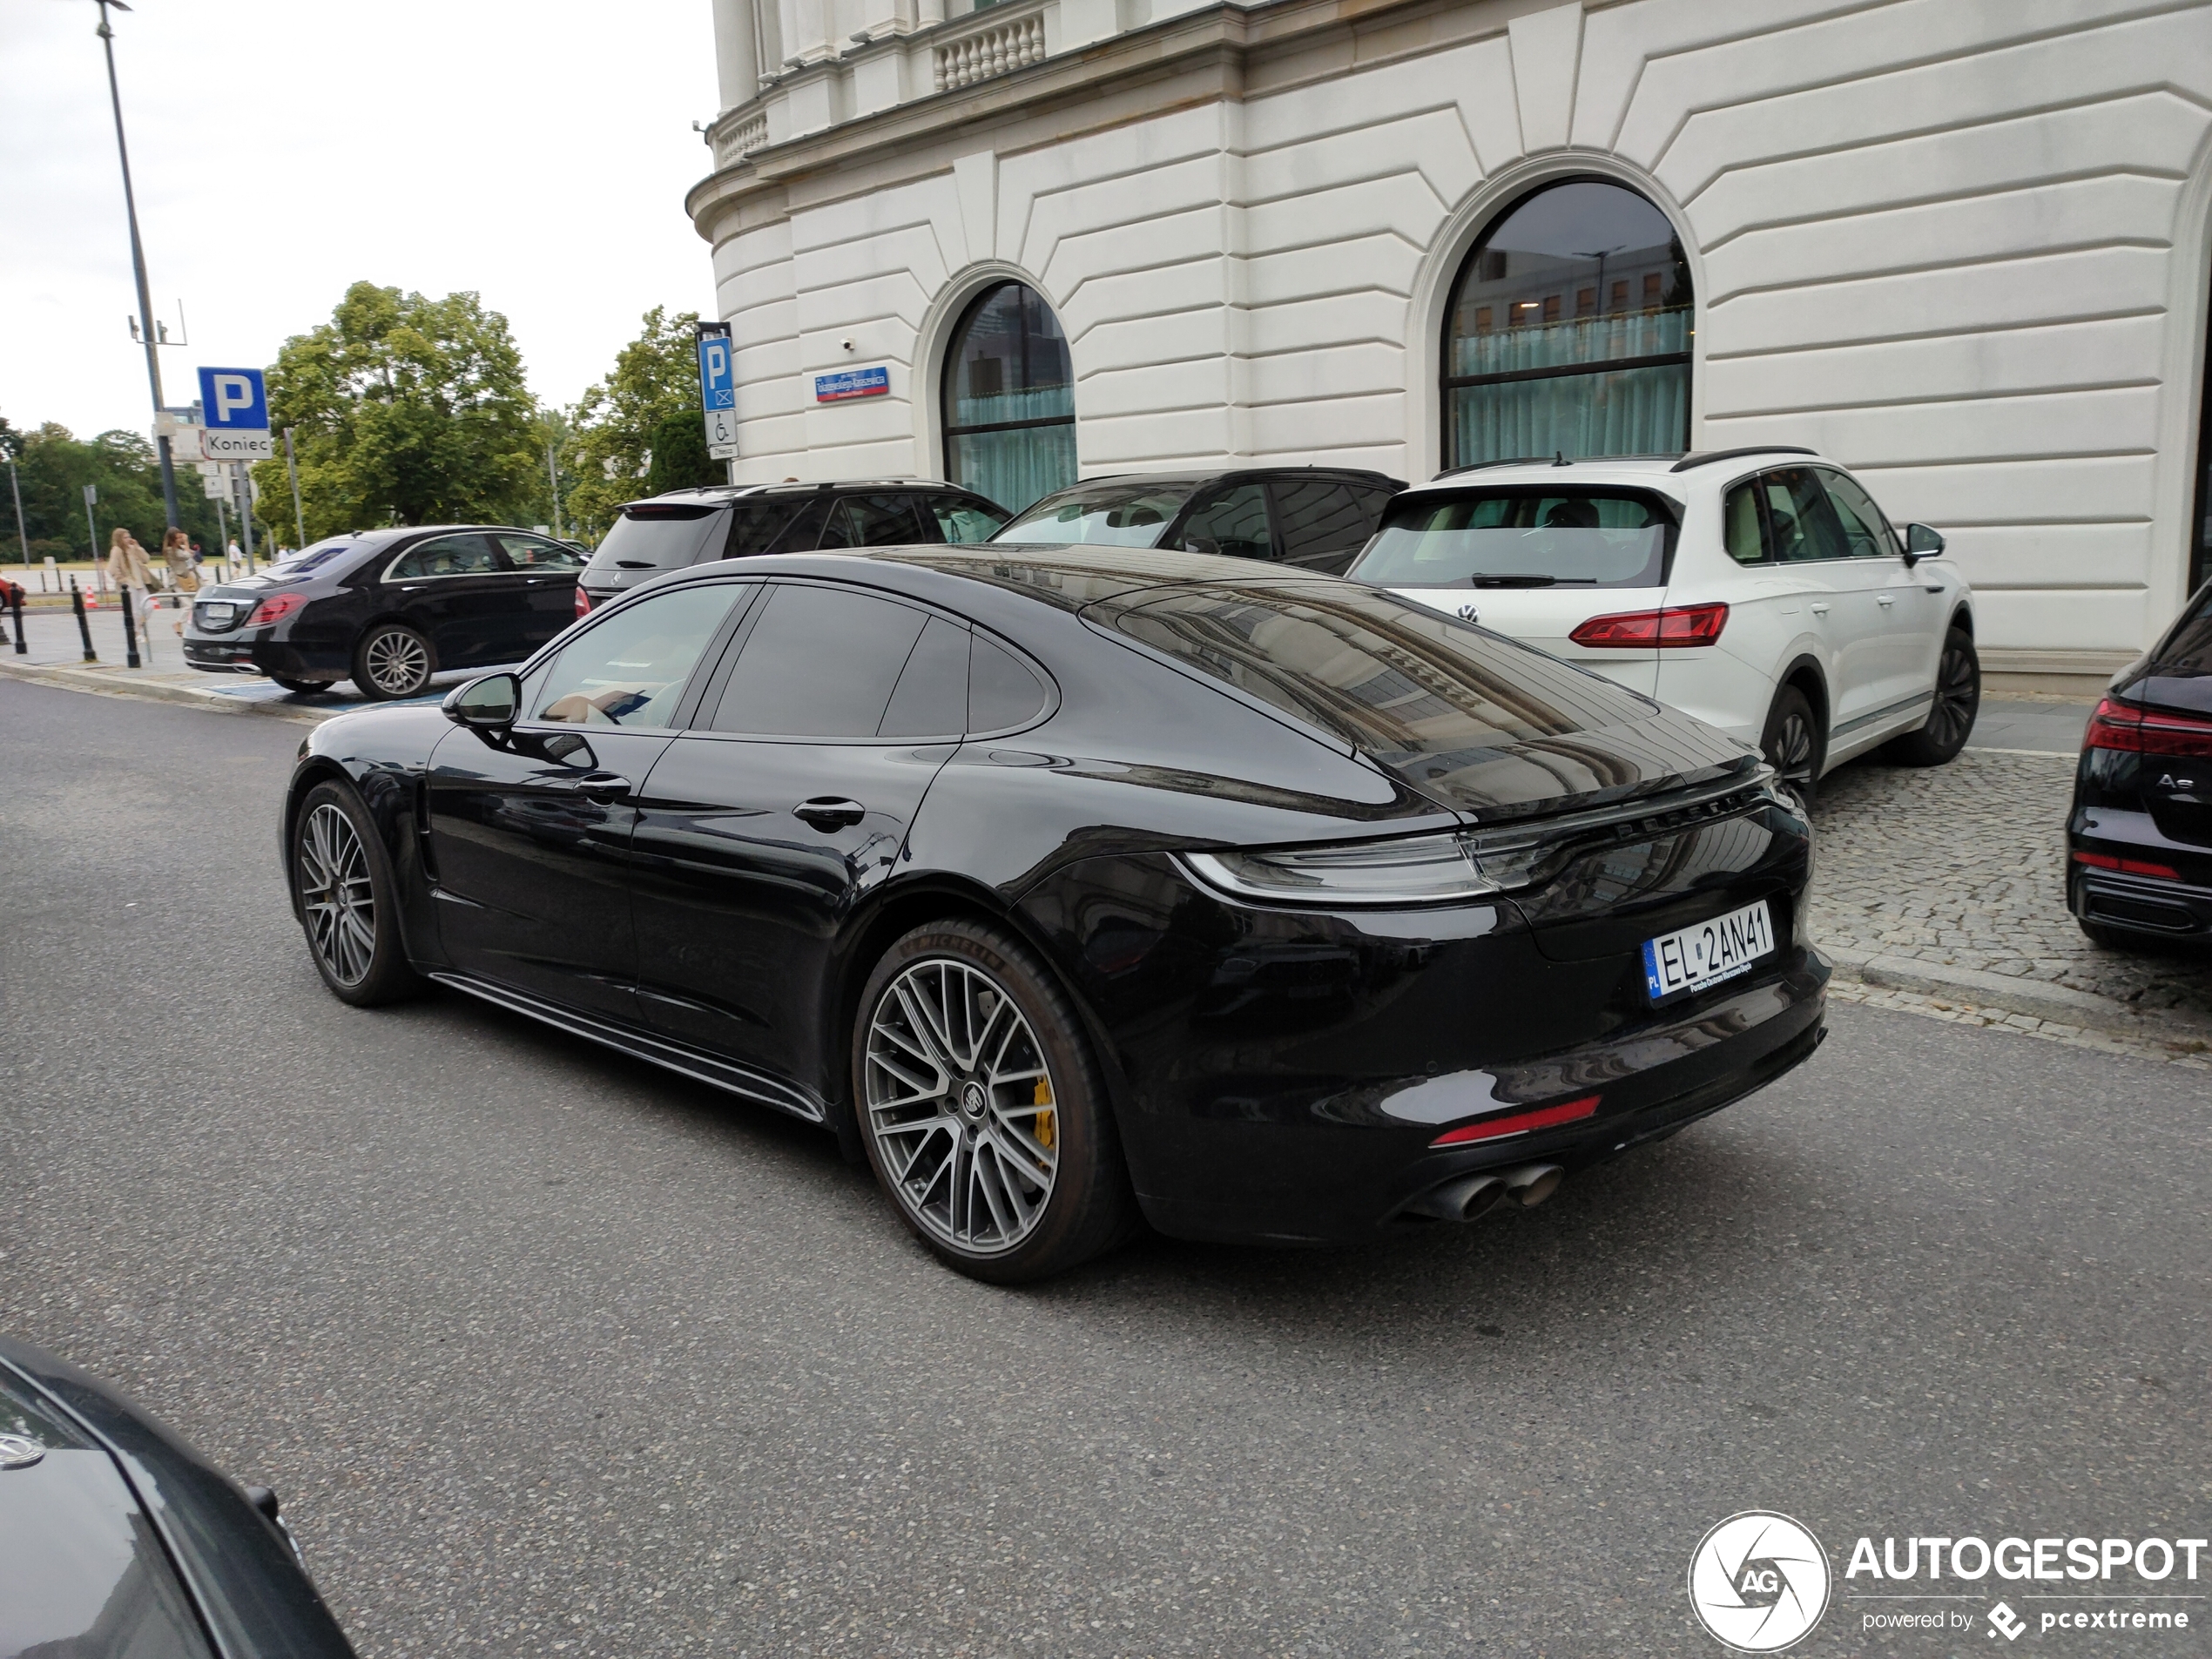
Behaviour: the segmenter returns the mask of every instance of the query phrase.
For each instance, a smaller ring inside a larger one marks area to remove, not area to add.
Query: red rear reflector
[[[574,613],[576,617],[582,617],[587,614],[591,607],[592,601],[590,595],[579,583],[575,590],[574,601]]]
[[[2212,719],[2167,711],[2144,709],[2108,698],[2101,701],[2084,732],[2084,748],[2189,758],[2212,758]]]
[[[1561,1104],[1464,1125],[1440,1135],[1431,1143],[1431,1147],[1443,1147],[1521,1135],[1592,1116],[1597,1109],[1601,1096],[1595,1095]]]
[[[2094,868],[2168,880],[2179,880],[2178,871],[2172,867],[2153,861],[2132,860],[2077,850],[2072,855],[2074,861]]]
[[[1591,648],[1671,648],[1710,645],[1716,641],[1724,628],[1730,607],[1720,602],[1685,607],[1669,607],[1654,610],[1608,615],[1589,619],[1570,632],[1572,642]]]

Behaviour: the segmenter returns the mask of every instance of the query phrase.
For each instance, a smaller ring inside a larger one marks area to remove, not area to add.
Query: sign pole
[[[228,553],[229,536],[227,527],[225,499],[222,494],[219,493],[212,497],[218,513],[219,525],[219,555],[225,572],[223,580],[232,579]]]
[[[87,484],[83,487],[83,496],[87,519],[88,538],[91,547],[96,591],[104,590],[105,583],[99,552],[96,524],[92,509],[97,499],[97,489],[94,485]]]
[[[96,32],[103,41],[125,198],[132,258],[153,408],[158,418],[164,408],[158,348],[158,334],[151,304],[150,287],[137,217],[108,11],[110,0],[99,0],[101,19]],[[158,435],[157,440],[167,528],[178,528],[179,522],[171,442],[165,433]]]
[[[30,556],[29,551],[15,457],[11,455],[8,457],[11,489],[24,565],[27,575],[30,569]]]
[[[293,446],[293,428],[288,425],[283,430],[287,471],[295,511],[295,528],[298,537],[298,546],[303,550],[307,545],[300,485]]]
[[[234,504],[241,523],[241,536],[247,576],[254,574],[255,570],[251,490],[245,462],[233,462]]]

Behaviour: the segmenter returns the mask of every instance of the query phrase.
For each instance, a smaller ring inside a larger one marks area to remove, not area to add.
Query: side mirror
[[[458,687],[446,697],[442,706],[446,717],[455,724],[478,730],[501,731],[511,726],[519,716],[521,686],[517,677],[510,671],[487,675]]]
[[[1925,523],[1913,523],[1906,526],[1904,557],[1909,567],[1914,565],[1922,558],[1942,555],[1946,545],[1945,536]]]

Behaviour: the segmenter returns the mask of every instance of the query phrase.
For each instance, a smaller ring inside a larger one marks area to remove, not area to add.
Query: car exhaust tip
[[[1441,1220],[1455,1222],[1472,1221],[1507,1196],[1507,1183],[1493,1174],[1475,1174],[1447,1181],[1420,1195],[1406,1206],[1410,1211]]]
[[[1506,1194],[1524,1207],[1534,1207],[1551,1197],[1563,1178],[1564,1171],[1561,1166],[1548,1164],[1530,1164],[1503,1172],[1501,1184]]]

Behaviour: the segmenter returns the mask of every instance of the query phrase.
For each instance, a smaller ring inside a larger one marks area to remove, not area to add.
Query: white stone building
[[[1860,470],[1893,518],[1937,524],[1979,592],[1984,663],[1993,671],[2083,674],[2116,665],[2160,629],[2206,567],[2205,356],[2212,228],[2212,0],[1269,0],[1250,5],[1146,0],[713,0],[724,110],[708,133],[716,167],[688,196],[736,346],[739,478],[951,475],[1015,496],[1072,476],[1266,459],[1359,463],[1412,480],[1493,453],[1808,443]],[[817,400],[816,376],[882,368],[836,383],[883,393]],[[1620,190],[1531,195],[1575,181]]]

